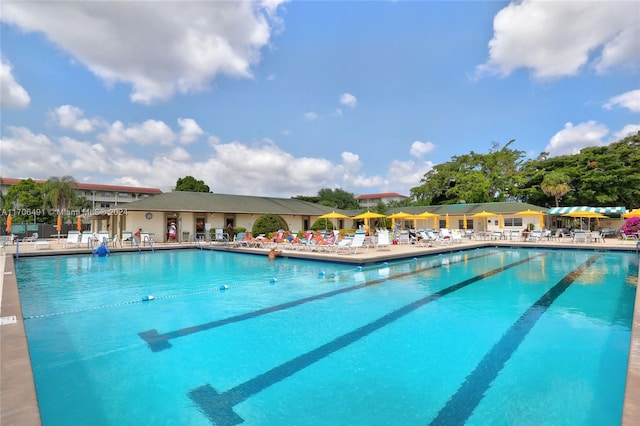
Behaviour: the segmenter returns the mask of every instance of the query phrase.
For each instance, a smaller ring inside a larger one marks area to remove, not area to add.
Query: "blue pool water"
[[[107,258],[76,256],[21,259],[16,268],[43,425],[395,425],[458,424],[481,425],[575,424],[620,425],[638,262],[637,254],[608,252],[482,249],[361,267],[290,259],[269,260],[264,256],[194,250],[160,251],[153,253],[115,254]],[[151,294],[155,300],[141,301]]]

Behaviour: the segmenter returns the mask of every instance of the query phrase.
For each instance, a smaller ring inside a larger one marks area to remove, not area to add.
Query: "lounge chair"
[[[420,231],[419,233],[420,237],[417,244],[423,247],[429,247],[433,245],[436,241],[436,236],[430,231]]]
[[[576,243],[587,243],[588,241],[588,236],[587,232],[581,231],[576,231],[573,236],[573,242]]]
[[[339,253],[346,250],[348,254],[356,254],[359,248],[360,249],[364,247],[366,252],[368,250],[368,246],[364,244],[365,240],[365,232],[357,232],[349,244],[344,246],[339,246],[336,252]]]
[[[451,237],[451,241],[454,243],[462,243],[462,235],[458,229],[454,229],[450,231]]]
[[[63,247],[66,248],[71,245],[78,247],[79,245],[81,234],[79,231],[74,231],[72,230],[67,233],[67,238],[63,244]]]
[[[93,242],[93,233],[90,231],[83,231],[81,237],[79,245],[87,244],[86,245],[88,249],[90,246]]]
[[[227,244],[229,241],[229,235],[224,232],[223,228],[216,228],[214,236],[214,239],[210,242],[222,243]]]
[[[398,240],[398,244],[410,244],[410,238],[409,231],[407,230],[401,230],[397,239]]]
[[[542,236],[542,231],[536,230],[530,232],[527,238],[527,241],[534,242],[538,242],[541,240]]]
[[[96,236],[97,242],[96,246],[98,246],[104,242],[107,246],[111,238],[108,231],[99,231]]]
[[[387,230],[380,230],[376,235],[377,237],[376,242],[376,246],[375,244],[376,249],[385,248],[390,248],[391,244],[389,236],[389,231]]]
[[[449,229],[443,228],[444,229],[440,229],[438,236],[436,238],[436,243],[441,244],[451,244],[452,240],[451,233]]]
[[[132,246],[134,243],[133,239],[133,235],[131,231],[122,231],[122,237],[120,243],[121,247],[123,247],[125,243],[127,243]]]
[[[50,245],[48,241],[44,240],[39,240],[39,235],[36,231],[36,233],[33,233],[31,237],[33,242],[34,242],[34,250],[36,250],[39,248],[50,248]]]

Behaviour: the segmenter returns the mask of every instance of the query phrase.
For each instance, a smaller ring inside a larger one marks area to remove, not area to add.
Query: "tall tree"
[[[569,176],[559,171],[554,171],[545,175],[540,186],[541,189],[547,196],[554,197],[556,207],[559,207],[560,199],[565,195],[570,192],[571,188],[569,185],[570,180]]]
[[[197,180],[191,176],[187,176],[183,178],[178,178],[176,184],[175,191],[198,192],[211,192],[209,186],[205,184],[203,180]]]
[[[518,172],[522,164],[523,151],[515,150],[510,147],[515,141],[511,140],[501,148],[495,142],[488,154],[471,153],[459,156],[454,156],[451,161],[434,166],[421,180],[421,185],[411,189],[411,193],[419,205],[450,204],[463,202],[472,203],[490,202],[511,200],[517,197],[520,182]]]
[[[51,208],[56,210],[53,216],[64,215],[65,211],[74,203],[77,196],[75,179],[71,176],[63,176],[62,178],[54,177],[50,177],[41,187],[43,198],[44,208],[47,209]]]
[[[353,210],[359,208],[359,203],[352,193],[350,193],[341,189],[322,188],[318,193],[319,200],[318,204],[339,209]]]

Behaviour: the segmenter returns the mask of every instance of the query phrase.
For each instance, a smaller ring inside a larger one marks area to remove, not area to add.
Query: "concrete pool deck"
[[[4,426],[28,426],[41,424],[35,387],[15,273],[16,245],[4,247],[5,253],[0,254],[0,355],[0,424]],[[357,264],[370,264],[400,259],[485,247],[520,247],[606,251],[629,251],[637,253],[636,242],[608,239],[603,243],[575,244],[570,242],[542,241],[536,243],[505,240],[464,240],[460,243],[422,247],[411,245],[395,245],[378,249],[373,247],[355,254],[338,254],[330,252],[316,252],[304,250],[282,250],[283,257]],[[640,291],[636,293],[629,357],[622,425],[629,426],[640,424]],[[49,240],[49,248],[27,243],[19,245],[19,257],[85,254],[91,253],[87,248],[64,248],[62,241]],[[266,255],[269,248],[232,248],[225,245],[203,243],[201,248]],[[192,243],[180,243],[154,244],[154,250],[195,249],[196,245]],[[111,249],[113,253],[138,251],[135,247]],[[148,246],[141,249],[148,252],[152,249]],[[637,286],[640,286],[640,276],[639,272]]]

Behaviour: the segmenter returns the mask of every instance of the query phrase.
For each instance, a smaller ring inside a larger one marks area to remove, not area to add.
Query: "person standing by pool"
[[[168,231],[168,237],[169,242],[172,242],[176,240],[177,229],[176,228],[175,223],[172,222],[169,226]]]
[[[140,228],[134,233],[133,237],[136,244],[137,245],[139,245],[141,241],[141,236],[142,228]]]

